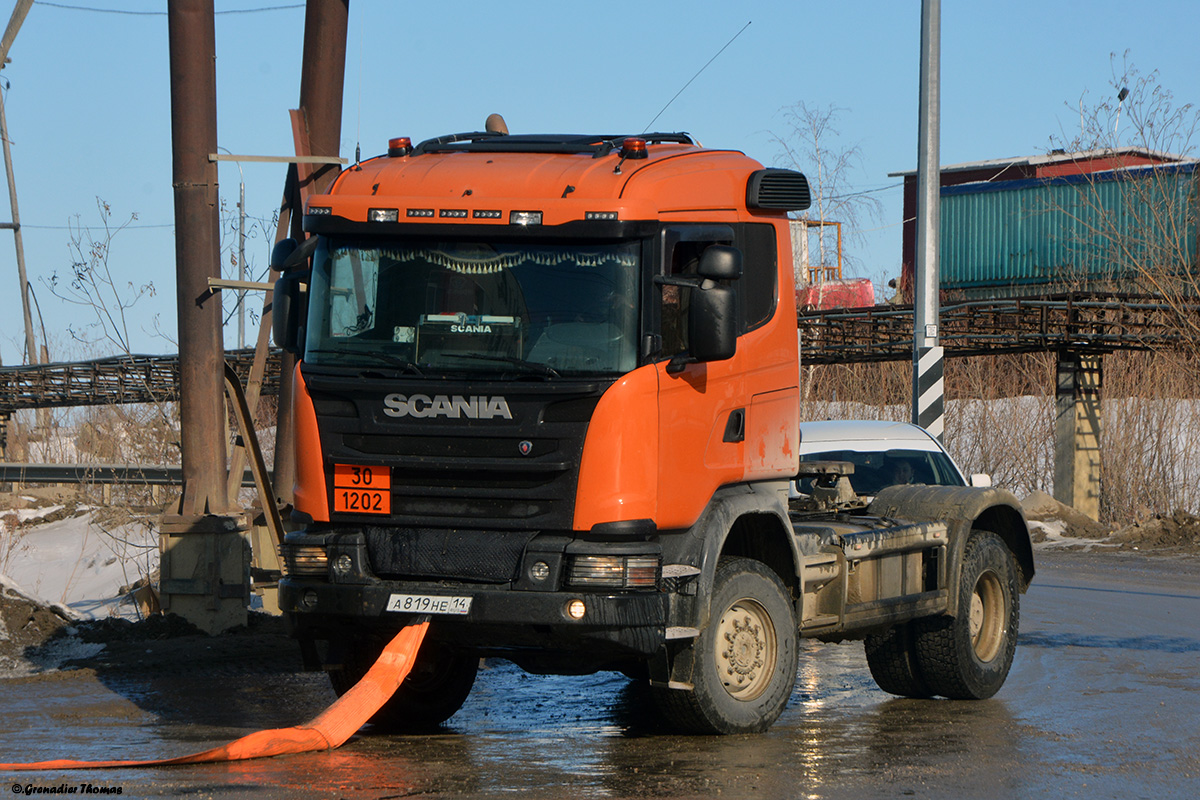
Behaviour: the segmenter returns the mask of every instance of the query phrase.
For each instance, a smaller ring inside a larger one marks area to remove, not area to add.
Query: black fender
[[[886,518],[913,521],[943,521],[948,527],[948,578],[951,586],[955,585],[959,574],[962,554],[967,539],[973,529],[978,528],[989,530],[999,535],[1014,555],[1019,569],[1021,591],[1026,592],[1034,576],[1032,540],[1020,503],[1012,493],[996,487],[979,487],[899,485],[882,489],[867,509],[869,514]],[[951,591],[948,613],[955,616],[958,593]]]
[[[731,534],[752,529],[754,534],[734,544],[736,554],[758,559],[778,573],[782,581],[798,597],[798,579],[801,556],[788,514],[786,482],[764,482],[723,487],[716,492],[695,524],[682,532],[660,535],[663,551],[664,565],[683,565],[700,570],[694,580],[695,592],[679,597],[671,604],[669,625],[700,629],[708,625],[709,603],[718,563]],[[745,549],[750,539],[760,549]]]

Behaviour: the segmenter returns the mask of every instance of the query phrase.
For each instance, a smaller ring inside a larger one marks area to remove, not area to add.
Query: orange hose
[[[168,759],[146,760],[82,761],[66,759],[28,763],[0,764],[0,771],[40,770],[140,766],[164,766],[232,761],[337,748],[347,740],[388,701],[409,673],[429,624],[426,620],[403,628],[383,651],[377,661],[359,682],[324,711],[306,724],[294,727],[259,731],[219,747],[198,753]]]

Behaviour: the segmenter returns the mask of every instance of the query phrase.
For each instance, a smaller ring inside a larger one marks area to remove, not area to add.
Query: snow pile
[[[104,649],[104,644],[83,641],[72,623],[99,618],[137,616],[137,610],[130,598],[130,585],[155,573],[158,568],[157,536],[149,524],[130,516],[99,509],[52,504],[47,506],[14,508],[0,512],[0,676],[21,676],[57,669],[67,661],[90,657]],[[33,497],[12,498],[19,504],[39,502]]]
[[[96,509],[82,509],[74,515],[63,516],[61,505],[38,509],[19,509],[5,513],[0,541],[0,573],[25,594],[49,606],[64,605],[75,618],[88,619],[114,615],[136,616],[136,610],[126,598],[130,585],[157,572],[159,558],[157,536],[149,524],[133,518],[118,520]],[[29,525],[34,519],[48,519],[52,521]]]

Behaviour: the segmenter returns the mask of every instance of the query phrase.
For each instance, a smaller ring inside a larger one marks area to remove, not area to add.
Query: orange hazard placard
[[[385,466],[352,465],[336,464],[334,468],[334,511],[348,513],[390,514],[390,468]]]

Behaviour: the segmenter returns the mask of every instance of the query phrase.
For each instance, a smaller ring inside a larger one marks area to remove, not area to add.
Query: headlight
[[[576,555],[571,558],[567,579],[567,585],[581,587],[629,589],[651,589],[656,588],[660,571],[660,558],[656,555],[616,555],[610,556]]]
[[[296,545],[287,543],[280,545],[280,554],[284,574],[290,576],[326,576],[328,572],[328,555],[324,547],[315,545]]]

